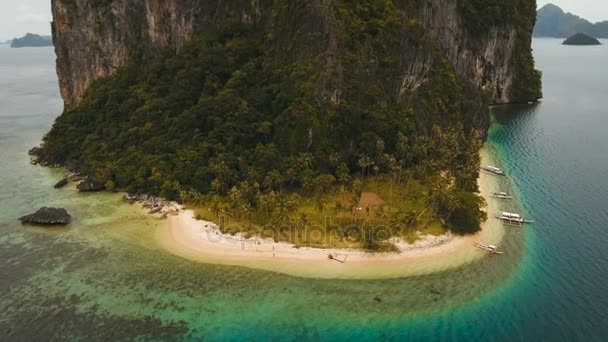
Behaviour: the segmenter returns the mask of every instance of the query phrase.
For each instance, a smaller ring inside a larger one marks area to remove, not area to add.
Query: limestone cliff
[[[479,150],[489,127],[489,103],[536,101],[540,96],[540,73],[535,70],[530,47],[530,37],[535,18],[534,0],[147,0],[53,0],[57,68],[66,109],[44,138],[39,157],[46,165],[66,165],[106,188],[151,194],[188,203],[213,202],[237,218],[252,212],[260,221],[305,222],[307,215],[296,215],[301,196],[326,201],[321,194],[335,191],[361,193],[361,179],[377,178],[382,184],[397,184],[406,179],[408,190],[396,201],[414,203],[410,209],[398,208],[380,216],[382,224],[400,222],[410,227],[426,215],[424,226],[435,220],[460,233],[477,231],[485,214],[481,209],[483,201],[476,195],[480,164]],[[418,213],[422,203],[431,205]],[[335,208],[344,207],[339,199]]]
[[[57,68],[61,92],[67,109],[76,107],[93,80],[106,77],[125,64],[134,50],[152,53],[168,48],[179,49],[185,41],[209,28],[220,26],[228,22],[238,21],[251,25],[264,25],[268,32],[283,29],[276,26],[283,21],[277,15],[294,15],[290,8],[300,6],[302,2],[295,1],[249,0],[230,1],[214,0],[112,0],[100,1],[78,0],[52,0],[53,33],[57,58]],[[421,24],[429,41],[439,49],[462,77],[471,81],[477,88],[482,89],[494,103],[520,102],[537,100],[538,96],[515,96],[514,85],[517,77],[526,78],[521,73],[530,72],[534,68],[520,68],[515,60],[518,53],[530,56],[530,36],[535,17],[533,0],[521,0],[530,5],[531,13],[522,14],[529,19],[523,23],[514,21],[497,24],[489,23],[489,29],[482,36],[473,36],[466,24],[458,5],[463,2],[476,2],[472,0],[424,0],[420,1],[394,1],[395,5],[405,7],[409,17],[403,19],[412,30]],[[315,0],[308,2],[308,29],[318,32],[318,38],[326,42],[323,67],[328,78],[340,77],[340,65],[331,62],[331,54],[341,42],[336,38],[338,29],[332,19],[342,14],[334,12],[333,0]],[[404,63],[395,68],[395,92],[405,97],[425,82],[428,70],[436,56],[429,52],[428,45],[423,48],[404,44],[402,51]],[[333,89],[323,89],[323,93],[338,100],[341,91],[339,82],[333,82]]]
[[[170,0],[165,1],[149,0],[127,0],[105,1],[73,0],[52,0],[53,22],[53,34],[57,57],[57,70],[59,78],[61,93],[67,108],[77,105],[81,99],[85,91],[94,80],[108,76],[127,61],[132,51],[137,48],[157,50],[169,47],[177,49],[195,33],[204,31],[206,26],[218,24],[229,17],[240,18],[244,21],[252,22],[258,20],[261,4],[258,0],[244,1]]]
[[[66,164],[110,187],[157,193],[174,198],[184,189],[222,193],[245,180],[252,184],[264,184],[268,173],[276,174],[280,185],[309,187],[311,178],[331,173],[338,179],[360,168],[393,174],[397,163],[421,180],[438,172],[465,191],[475,191],[479,167],[478,148],[489,128],[489,103],[532,102],[541,97],[540,73],[535,70],[530,45],[536,5],[534,0],[177,0],[53,0],[52,5],[54,19],[53,30],[60,86],[66,109],[42,141],[46,164]]]

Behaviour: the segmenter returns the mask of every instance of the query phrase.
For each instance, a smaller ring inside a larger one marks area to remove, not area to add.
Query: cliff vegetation
[[[93,176],[96,181],[110,189],[152,193],[189,203],[209,218],[226,217],[254,233],[270,230],[282,237],[305,245],[307,240],[288,238],[287,225],[301,232],[311,225],[322,226],[341,239],[346,239],[346,227],[355,227],[363,238],[364,247],[381,248],[369,241],[387,240],[391,235],[413,235],[416,230],[439,232],[449,229],[460,234],[476,232],[485,218],[482,199],[476,194],[479,163],[478,152],[487,131],[489,95],[455,68],[436,39],[431,37],[415,11],[420,1],[391,1],[365,0],[355,2],[333,1],[321,6],[313,1],[276,2],[262,13],[260,21],[226,20],[192,36],[178,51],[169,47],[153,53],[144,47],[132,50],[127,64],[110,76],[93,82],[80,103],[60,116],[44,140],[44,156],[48,163],[59,163]],[[535,17],[524,9],[512,16],[501,15],[515,9],[492,2],[498,10],[477,18],[486,2],[459,0],[462,19],[471,34],[471,47],[493,28],[517,27],[515,49],[526,52],[514,58],[514,99],[527,102],[539,99],[540,80],[529,52],[529,38]],[[390,234],[377,237],[380,226],[389,228]],[[333,217],[334,229],[326,225],[326,217]]]

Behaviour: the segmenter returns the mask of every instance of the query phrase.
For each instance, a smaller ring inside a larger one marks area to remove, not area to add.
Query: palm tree
[[[336,176],[338,177],[338,181],[344,184],[350,181],[351,177],[350,175],[350,171],[346,163],[342,162],[338,166],[336,170]]]
[[[384,157],[385,144],[383,140],[379,138],[377,138],[375,147],[376,151],[376,164],[378,165],[382,165]]]
[[[344,208],[343,204],[339,201],[336,201],[335,204],[334,208],[336,212],[336,214],[337,214],[341,213],[344,209]]]
[[[222,202],[221,198],[217,195],[213,195],[210,200],[209,208],[210,210],[216,217],[219,216],[222,210]]]
[[[379,166],[375,165],[374,165],[372,169],[373,169],[374,173],[375,176],[377,177],[380,170]]]
[[[353,208],[357,208],[361,200],[362,194],[362,186],[363,186],[360,180],[356,179],[355,180],[352,185],[352,190],[353,194],[352,199],[352,204]]]
[[[327,192],[335,182],[335,178],[331,175],[325,174],[323,174],[318,176],[314,179],[313,184],[314,191],[318,194],[323,194]]]
[[[429,212],[434,216],[439,215],[441,209],[447,209],[450,214],[455,209],[458,204],[454,196],[454,193],[450,190],[445,178],[441,177],[437,177],[432,185],[430,190],[429,195],[426,201],[426,206],[425,210]]]
[[[275,225],[278,225],[284,223],[289,217],[289,206],[287,202],[287,198],[284,196],[280,196],[277,200],[276,204],[276,208],[274,217]]]
[[[397,147],[396,145],[398,156],[400,163],[404,166],[408,164],[409,164],[409,143],[408,139],[403,133],[399,132],[398,131],[397,140]]]
[[[260,207],[264,213],[266,218],[269,218],[275,208],[276,204],[276,197],[273,191],[270,192],[266,194],[260,194],[258,200]]]
[[[403,217],[403,222],[409,227],[414,227],[416,224],[417,226],[418,219],[418,215],[413,211],[408,211],[410,212],[405,213]]]
[[[239,207],[241,213],[244,214],[245,217],[248,223],[249,229],[251,226],[251,219],[252,209],[249,203],[244,203]]]
[[[362,178],[364,175],[365,177],[365,172],[367,169],[367,175],[369,175],[369,167],[373,165],[374,165],[374,163],[370,157],[366,155],[362,155],[358,161],[358,165],[361,169]]]
[[[462,206],[462,204],[460,200],[454,191],[448,191],[446,196],[444,200],[445,200],[444,205],[447,212],[445,216],[446,219],[449,219],[454,211]]]
[[[303,227],[301,228],[306,229],[309,223],[309,221],[308,217],[305,213],[301,213],[299,219],[299,224]]]
[[[267,144],[269,142],[271,133],[272,133],[272,123],[267,121],[263,121],[265,122],[260,123],[258,128],[257,129],[257,133],[261,134],[264,138],[264,140]]]
[[[419,163],[420,161],[427,160],[428,158],[428,150],[430,143],[430,141],[424,137],[417,137],[414,141],[412,151],[416,161]]]
[[[215,178],[211,183],[211,188],[214,194],[222,194],[225,187],[225,185],[219,178]]]
[[[376,213],[378,217],[384,219],[388,218],[387,207],[383,205],[380,205],[376,207]]]
[[[321,195],[317,195],[315,199],[315,207],[319,212],[323,212],[325,208],[326,204],[326,201]]]
[[[239,188],[235,186],[232,188],[229,193],[229,197],[231,209],[235,216],[240,217],[243,202],[243,194]]]
[[[280,193],[281,191],[282,177],[281,173],[277,170],[271,170],[266,176],[264,180],[264,187],[268,190],[275,190],[279,192]]]
[[[313,158],[312,154],[308,153],[300,153],[297,158],[297,163],[299,167],[301,170],[309,168],[311,168],[313,163]]]

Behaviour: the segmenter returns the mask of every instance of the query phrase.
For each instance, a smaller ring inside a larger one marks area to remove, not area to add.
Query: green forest
[[[89,175],[109,190],[149,193],[188,204],[208,219],[226,218],[239,226],[226,231],[271,232],[273,236],[302,245],[326,245],[325,241],[302,238],[301,232],[314,225],[325,227],[339,241],[347,241],[347,228],[357,227],[362,247],[371,249],[388,248],[383,242],[389,238],[376,227],[388,227],[391,236],[406,236],[414,240],[416,230],[439,234],[447,230],[461,234],[476,233],[485,219],[483,199],[476,194],[480,162],[478,154],[487,128],[476,124],[476,116],[487,114],[488,101],[476,87],[458,75],[433,41],[428,40],[418,20],[407,15],[406,9],[388,1],[365,0],[354,3],[335,1],[331,19],[332,35],[323,35],[311,17],[310,3],[297,0],[293,6],[280,6],[263,23],[245,24],[232,20],[193,38],[177,52],[170,49],[152,54],[143,48],[134,50],[129,63],[112,76],[95,82],[78,107],[61,115],[43,141],[44,158]],[[416,90],[404,95],[397,92],[400,71],[416,61],[419,54],[427,54],[432,62],[423,82]],[[327,216],[333,218],[331,227],[326,225]],[[288,236],[295,226],[298,236]]]

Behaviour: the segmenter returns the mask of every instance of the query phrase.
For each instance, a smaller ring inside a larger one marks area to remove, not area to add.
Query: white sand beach
[[[477,242],[499,245],[504,234],[504,229],[500,222],[491,218],[483,224],[481,232],[470,236],[456,236],[449,234],[436,237],[432,236],[423,237],[411,245],[397,239],[396,244],[401,253],[368,253],[363,250],[298,248],[288,243],[275,242],[271,239],[253,238],[247,239],[241,236],[222,235],[214,223],[196,220],[192,211],[183,209],[177,216],[170,216],[165,224],[158,229],[157,236],[159,243],[168,251],[181,257],[205,263],[240,266],[282,273],[302,277],[337,279],[358,279],[391,278],[427,274],[460,266],[488,256],[486,252],[477,249],[473,244]],[[482,173],[479,180],[480,191],[486,199],[489,213],[498,211],[496,200],[484,196],[493,191],[493,176]],[[330,253],[345,263],[329,259]],[[482,160],[489,160],[485,149],[482,153]]]

